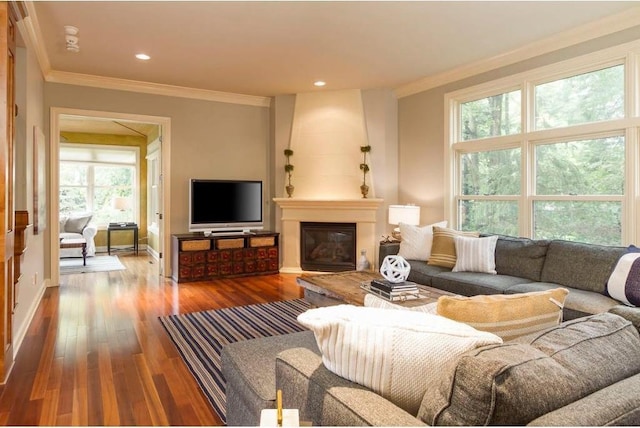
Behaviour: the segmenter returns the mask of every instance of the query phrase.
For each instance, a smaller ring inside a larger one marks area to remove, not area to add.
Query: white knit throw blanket
[[[436,385],[446,366],[463,352],[484,345],[502,343],[502,339],[493,334],[476,330],[470,326],[435,315],[417,312],[345,305],[339,305],[308,310],[297,318],[299,322],[313,331],[322,354],[323,362],[327,369],[340,376],[369,388],[410,413],[416,415],[425,392]]]

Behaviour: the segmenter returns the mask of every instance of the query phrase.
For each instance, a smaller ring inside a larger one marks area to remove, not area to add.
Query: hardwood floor
[[[118,255],[127,269],[122,271],[92,273],[61,276],[62,286],[47,289],[17,356],[15,366],[0,396],[0,425],[222,425],[220,420],[210,406],[158,320],[158,316],[302,297],[303,293],[296,284],[294,275],[272,275],[183,284],[179,285],[158,277],[155,261],[142,253],[138,256]]]

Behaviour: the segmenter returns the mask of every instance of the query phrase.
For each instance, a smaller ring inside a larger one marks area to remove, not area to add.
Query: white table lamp
[[[389,224],[398,226],[401,223],[412,225],[420,225],[420,207],[415,205],[390,205],[388,210]],[[396,239],[400,240],[401,238],[399,226],[393,230],[392,236]]]
[[[118,211],[120,211],[120,215],[124,217],[124,212],[130,209],[131,207],[131,199],[128,197],[117,196],[112,199],[112,208]]]

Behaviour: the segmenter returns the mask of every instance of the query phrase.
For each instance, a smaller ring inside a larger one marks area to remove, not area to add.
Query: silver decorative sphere
[[[411,268],[409,264],[402,256],[394,255],[390,255],[385,257],[380,268],[380,272],[384,278],[393,283],[400,283],[407,280]]]

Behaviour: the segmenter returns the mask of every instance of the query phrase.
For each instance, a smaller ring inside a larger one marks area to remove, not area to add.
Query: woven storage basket
[[[236,238],[232,239],[220,239],[216,241],[217,243],[217,249],[226,249],[243,248],[244,246],[244,239],[242,238]]]
[[[250,238],[250,247],[255,247],[274,246],[275,244],[275,237],[271,236],[269,237],[254,237]]]
[[[181,243],[182,251],[196,251],[209,250],[211,247],[211,240],[198,240],[182,241]]]

